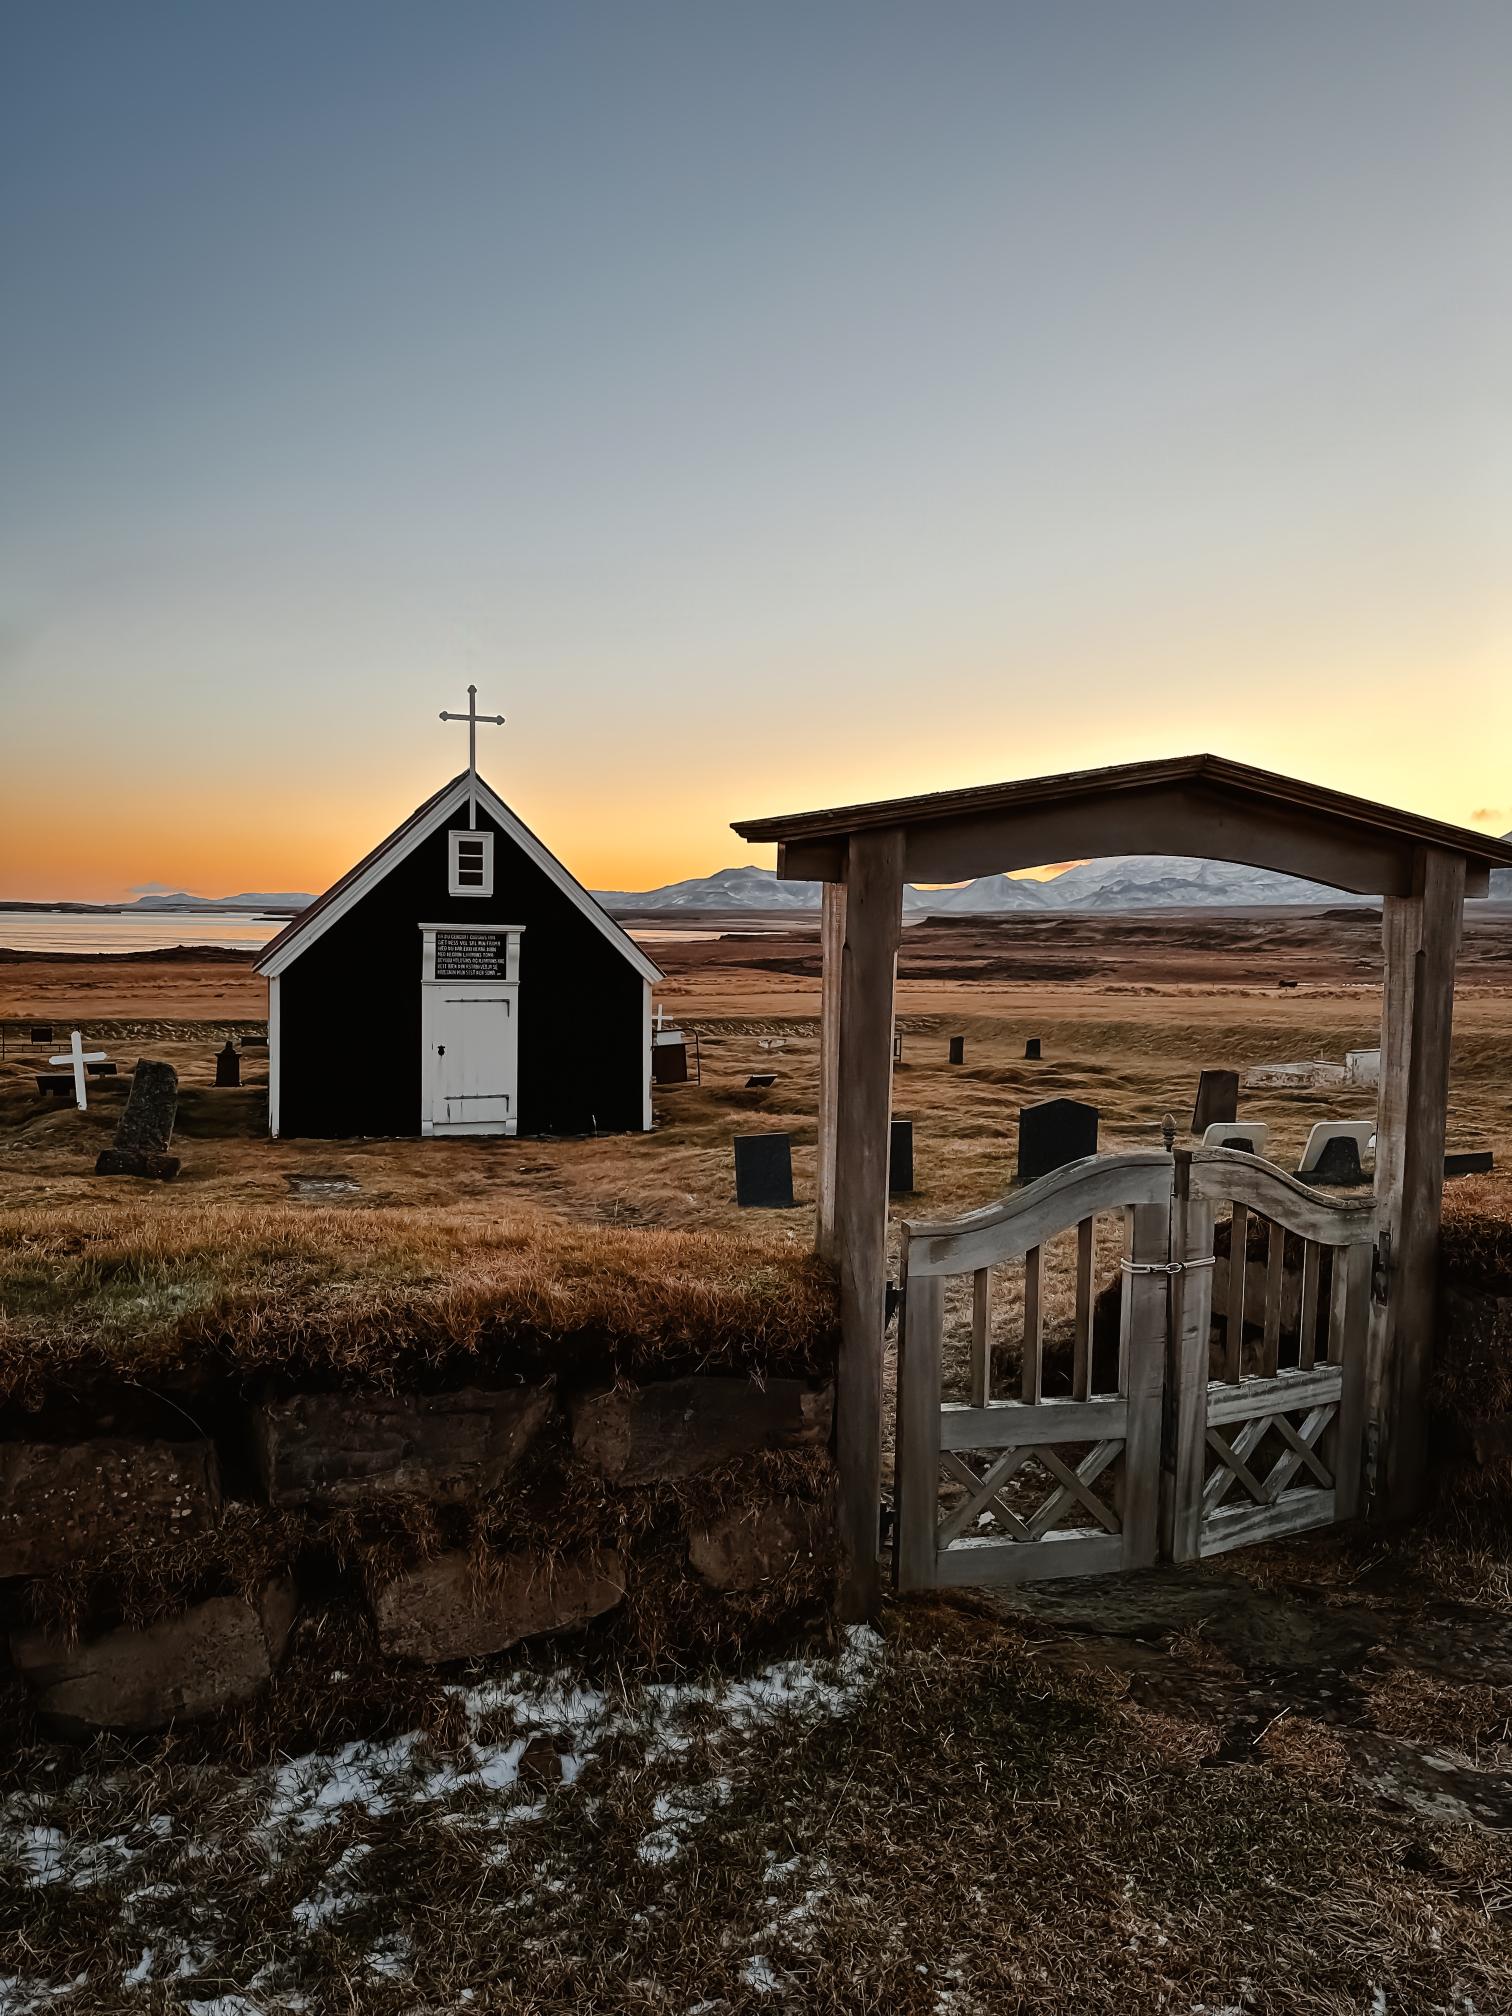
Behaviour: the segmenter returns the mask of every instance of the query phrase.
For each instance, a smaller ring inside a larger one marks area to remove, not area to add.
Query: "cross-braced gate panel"
[[[1192,1559],[1350,1518],[1358,1510],[1365,1409],[1365,1359],[1375,1227],[1375,1205],[1325,1199],[1269,1164],[1236,1151],[1215,1150],[1177,1158],[1173,1223],[1172,1330],[1176,1396],[1170,1553],[1177,1560]],[[1222,1206],[1230,1210],[1226,1227],[1215,1222]]]
[[[1168,1155],[1145,1153],[1089,1159],[1055,1172],[1010,1199],[942,1225],[905,1225],[898,1427],[896,1576],[900,1588],[1012,1582],[1043,1577],[1101,1573],[1145,1564],[1156,1558],[1171,1174]],[[1047,1244],[1061,1234],[1075,1234],[1075,1312],[1067,1396],[1045,1393]],[[1023,1266],[1022,1329],[1017,1395],[996,1392],[993,1313],[995,1275],[1015,1263]],[[947,1290],[965,1293],[970,1286],[969,1400],[941,1403],[941,1366]],[[1099,1336],[1094,1275],[1097,1224],[1111,1215],[1122,1222],[1122,1283],[1113,1338]]]

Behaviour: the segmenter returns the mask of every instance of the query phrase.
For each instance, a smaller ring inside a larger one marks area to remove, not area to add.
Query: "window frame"
[[[494,892],[495,835],[485,829],[448,829],[448,895],[460,898],[489,898]],[[461,846],[464,842],[482,845],[481,883],[462,884]]]

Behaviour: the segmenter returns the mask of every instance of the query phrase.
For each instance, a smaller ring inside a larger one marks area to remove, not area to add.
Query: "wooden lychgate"
[[[837,1375],[836,1450],[840,1472],[841,1614],[866,1617],[880,1600],[877,1512],[880,1482],[888,1157],[896,958],[904,882],[941,883],[1099,855],[1170,854],[1240,862],[1382,899],[1384,968],[1375,1188],[1385,1291],[1371,1302],[1365,1380],[1374,1504],[1400,1515],[1420,1502],[1426,1453],[1424,1398],[1431,1364],[1454,975],[1464,898],[1487,893],[1490,870],[1512,865],[1512,844],[1206,753],[735,823],[747,841],[776,844],[779,875],[822,881],[824,978],[818,1161],[818,1248],[836,1262],[840,1281],[842,1341]],[[1221,1505],[1249,1486],[1238,1472]],[[1298,1464],[1321,1490],[1311,1460]]]

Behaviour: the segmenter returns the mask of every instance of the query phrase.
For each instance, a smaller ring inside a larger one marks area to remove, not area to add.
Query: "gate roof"
[[[1240,862],[1367,894],[1412,894],[1417,854],[1425,847],[1465,858],[1467,894],[1485,895],[1490,868],[1512,865],[1512,843],[1207,753],[882,801],[734,822],[734,830],[749,842],[778,842],[778,874],[791,879],[843,880],[848,837],[872,829],[903,829],[905,878],[916,881],[945,882],[1066,860],[1116,854],[1171,854]]]

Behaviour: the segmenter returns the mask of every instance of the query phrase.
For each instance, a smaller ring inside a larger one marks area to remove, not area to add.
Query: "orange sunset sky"
[[[10,302],[0,338],[0,898],[121,898],[152,884],[204,893],[321,889],[465,761],[465,731],[437,721],[472,682],[508,726],[481,730],[480,769],[589,887],[633,889],[755,858],[727,829],[731,818],[1205,748],[1498,833],[1512,827],[1512,261],[1507,260],[1512,9],[1486,6],[1122,7],[502,8],[457,3],[439,35],[430,9],[28,9],[14,19],[5,77],[0,222]]]

